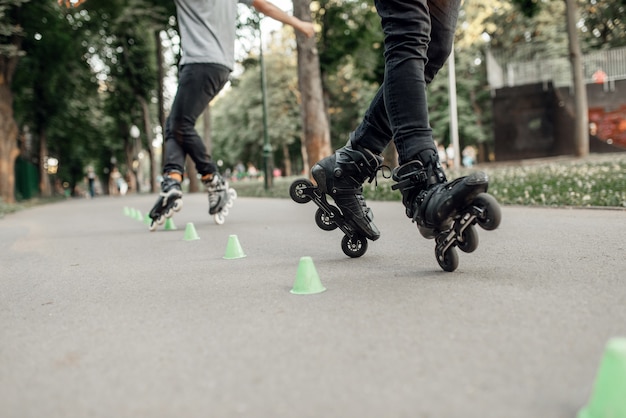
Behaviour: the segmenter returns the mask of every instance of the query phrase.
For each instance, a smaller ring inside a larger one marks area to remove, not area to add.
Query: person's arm
[[[252,6],[259,12],[267,16],[280,22],[291,26],[305,35],[310,38],[315,34],[315,29],[313,23],[303,21],[293,16],[288,14],[267,0],[253,0]]]

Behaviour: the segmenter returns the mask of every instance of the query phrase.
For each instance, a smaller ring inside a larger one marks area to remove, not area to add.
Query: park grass
[[[554,207],[585,207],[626,208],[626,153],[592,155],[583,159],[566,157],[506,163],[483,164],[470,169],[447,170],[448,179],[456,178],[477,170],[485,171],[490,177],[489,192],[503,205],[545,206]],[[266,190],[263,181],[241,181],[230,184],[237,190],[239,196],[256,197],[289,198],[289,186],[297,177],[275,179],[272,187]],[[364,185],[364,195],[368,200],[399,201],[401,197],[399,192],[390,189],[394,182],[379,175],[378,181]]]
[[[448,179],[453,179],[477,170],[485,171],[490,177],[489,192],[503,205],[541,206],[554,207],[582,207],[619,208],[626,209],[626,153],[595,154],[582,159],[568,157],[501,163],[482,164],[471,169],[447,170]],[[262,180],[247,180],[232,182],[231,186],[236,189],[239,196],[252,197],[289,198],[289,186],[297,177],[276,178],[272,187],[266,189]],[[401,200],[400,193],[391,189],[393,181],[379,175],[376,182],[364,185],[364,195],[368,200],[397,201]],[[11,205],[0,202],[0,218],[7,214],[29,207],[47,203],[59,199],[32,199]]]

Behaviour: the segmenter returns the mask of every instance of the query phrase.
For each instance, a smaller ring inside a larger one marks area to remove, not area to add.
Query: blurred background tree
[[[105,185],[113,165],[125,173],[133,192],[143,184],[153,191],[158,177],[163,125],[176,81],[176,66],[180,52],[173,0],[88,0],[77,7],[59,7],[56,0],[0,0],[0,194],[6,203],[15,198],[13,180],[16,162],[36,167],[40,195],[47,196],[54,192],[54,183],[67,184],[70,190],[83,181],[86,166],[93,165]],[[569,55],[565,1],[499,0],[488,2],[466,0],[461,11],[455,42],[457,104],[461,147],[474,144],[486,161],[493,143],[490,89],[487,79],[486,58],[488,53],[539,59]],[[371,3],[363,0],[322,0],[311,3],[311,17],[318,24],[317,47],[326,116],[333,149],[343,145],[363,114],[383,77],[382,36],[379,19]],[[239,46],[239,66],[233,75],[231,84],[210,107],[212,118],[206,118],[202,130],[213,136],[212,155],[227,168],[241,161],[261,165],[263,131],[258,47],[257,30],[241,31]],[[298,174],[304,167],[302,155],[302,124],[296,55],[297,43],[292,31],[285,29],[264,37],[269,117],[268,135],[273,146],[275,164],[285,174]],[[583,53],[626,45],[625,0],[613,2],[577,1],[576,33]],[[431,122],[436,140],[446,146],[451,140],[447,65],[428,89]],[[59,161],[53,175],[47,161]]]

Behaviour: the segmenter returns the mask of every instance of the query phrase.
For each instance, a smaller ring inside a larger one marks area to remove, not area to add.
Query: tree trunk
[[[332,151],[330,141],[329,124],[325,111],[319,59],[315,38],[308,38],[296,32],[298,56],[298,80],[301,97],[301,104],[303,124],[303,159],[305,172],[309,172],[310,166],[321,159],[330,155]],[[310,0],[293,0],[294,16],[305,21],[311,21]]]
[[[583,74],[582,57],[582,53],[576,27],[577,19],[577,6],[575,0],[565,0],[566,5],[567,23],[568,38],[569,44],[569,51],[572,73],[575,101],[575,127],[574,131],[575,151],[576,156],[583,157],[589,154],[588,104],[586,87]]]
[[[194,163],[192,159],[187,155],[185,164],[186,166],[186,173],[189,180],[189,184],[188,193],[197,193],[199,190],[198,172],[197,171]]]
[[[291,159],[289,153],[289,149],[287,144],[283,143],[282,146],[282,150],[284,165],[285,172],[284,170],[283,176],[288,177],[292,175],[292,168]]]
[[[165,134],[165,122],[166,124],[164,105],[164,79],[165,75],[164,70],[164,65],[163,48],[161,38],[161,31],[156,30],[155,33],[156,55],[157,63],[157,76],[158,86],[157,90],[158,100],[158,119],[163,139],[161,165],[159,171],[161,171],[164,165],[165,147],[165,142],[164,138]],[[150,148],[151,144],[149,144]]]
[[[47,138],[46,134],[44,130],[39,130],[38,134],[39,138],[39,187],[40,193],[42,197],[52,197],[52,192],[51,187],[50,178],[48,174],[48,159],[49,159],[47,143]]]
[[[17,125],[13,117],[13,98],[10,87],[4,84],[0,84],[0,196],[5,203],[15,203],[15,160],[20,153],[17,143]]]
[[[5,81],[0,72],[0,199],[6,203],[15,203],[15,161],[19,153],[19,149],[17,145],[17,138],[18,132],[17,125],[13,117],[13,99],[10,87]]]
[[[19,149],[17,141],[18,131],[13,112],[13,93],[11,90],[11,85],[14,73],[19,59],[18,55],[10,56],[0,55],[0,199],[7,203],[15,203],[15,161],[19,153]],[[21,44],[21,38],[14,37],[13,44],[19,51]]]
[[[126,164],[126,173],[121,173],[123,178],[127,181],[128,185],[128,192],[133,193],[138,193],[138,185],[137,176],[134,165],[134,160],[137,154],[136,148],[136,144],[137,140],[131,137],[127,133],[124,137]]]
[[[146,139],[146,146],[149,156],[149,172],[150,178],[149,183],[151,192],[155,192],[157,190],[156,179],[156,169],[154,159],[154,154],[152,148],[152,125],[151,127],[149,108],[147,100],[144,97],[138,96],[138,100],[141,106],[142,110],[143,122]]]

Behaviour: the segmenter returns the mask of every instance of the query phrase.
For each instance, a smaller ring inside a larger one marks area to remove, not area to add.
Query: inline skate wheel
[[[449,272],[453,272],[458,266],[459,260],[458,255],[454,247],[449,247],[442,255],[435,248],[435,253],[438,263],[443,270]]]
[[[331,231],[337,228],[337,224],[332,220],[336,218],[338,212],[332,209],[332,215],[328,215],[319,207],[315,215],[315,221],[318,227],[323,230],[327,231]]]
[[[474,226],[470,225],[464,230],[460,236],[457,236],[457,245],[460,250],[466,253],[470,253],[476,250],[478,246],[479,242],[479,237],[477,232]]]
[[[214,214],[214,220],[216,224],[220,225],[224,224],[225,220],[225,217],[223,213],[221,212],[217,212],[219,213]]]
[[[357,258],[362,256],[367,251],[368,245],[367,238],[359,234],[356,234],[351,238],[347,235],[344,236],[341,244],[344,254],[352,258]]]
[[[229,188],[227,192],[227,196],[228,198],[227,202],[225,206],[228,208],[229,208],[233,207],[234,203],[234,200],[238,198],[237,193],[235,189]]]
[[[158,225],[156,221],[155,223],[155,220],[152,220],[149,226],[149,230],[152,232],[154,232],[157,228]]]
[[[183,202],[182,199],[176,199],[172,208],[173,211],[177,212],[181,210],[183,206]]]
[[[221,214],[224,216],[228,216],[229,212],[229,210],[228,206],[226,206],[221,210]]]
[[[291,185],[289,190],[290,196],[296,203],[304,204],[310,201],[311,199],[310,197],[304,194],[303,190],[314,186],[312,182],[306,179],[301,179],[294,181]]]
[[[477,217],[477,222],[484,230],[495,230],[499,225],[501,221],[501,209],[496,199],[488,193],[479,193],[472,203],[472,204],[482,210],[482,214]]]
[[[161,225],[165,222],[165,217],[163,216],[159,216],[156,221],[156,224]]]

